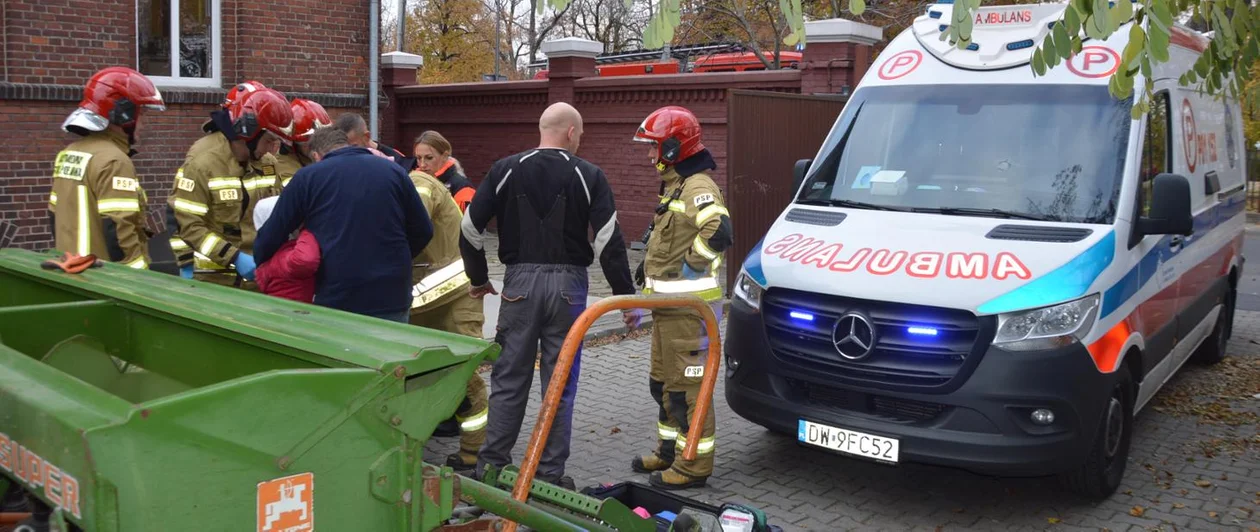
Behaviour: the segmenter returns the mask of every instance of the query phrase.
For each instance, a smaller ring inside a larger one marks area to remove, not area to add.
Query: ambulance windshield
[[[1104,86],[1060,85],[936,85],[871,87],[858,91],[829,135],[798,196],[797,203],[973,216],[989,216],[1083,223],[1110,223],[1115,215],[1130,127],[1131,100],[1115,100]]]

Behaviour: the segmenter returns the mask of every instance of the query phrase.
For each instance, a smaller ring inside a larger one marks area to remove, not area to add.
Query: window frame
[[[169,75],[144,74],[158,87],[208,88],[221,88],[222,70],[222,0],[207,0],[210,4],[211,29],[210,34],[210,77],[179,77],[180,9],[180,0],[151,0],[168,2],[170,11],[170,47],[168,51],[171,68]],[[136,44],[134,61],[136,70],[140,71],[140,57],[142,45],[140,41],[139,17],[140,0],[135,0],[135,27],[134,40]]]
[[[1139,236],[1137,229],[1138,222],[1143,216],[1145,203],[1147,199],[1144,190],[1146,182],[1143,178],[1146,173],[1145,166],[1148,147],[1146,140],[1150,134],[1152,113],[1148,112],[1143,118],[1145,126],[1142,131],[1142,144],[1138,159],[1139,168],[1136,174],[1137,181],[1134,194],[1134,201],[1129,243],[1129,249],[1133,249],[1143,241],[1147,235]],[[1164,108],[1165,131],[1164,138],[1164,173],[1174,173],[1175,169],[1173,120],[1172,111],[1172,91],[1166,88],[1160,88],[1151,93],[1152,111],[1158,100],[1162,97]],[[1149,181],[1153,181],[1153,175]]]

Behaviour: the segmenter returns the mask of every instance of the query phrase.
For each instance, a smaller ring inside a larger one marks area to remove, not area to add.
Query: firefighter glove
[[[240,252],[233,263],[239,275],[246,280],[250,281],[254,281],[254,274],[256,267],[255,261],[252,255]]]
[[[645,286],[645,278],[644,261],[641,261],[637,267],[634,275],[634,279],[635,285],[641,288]]]

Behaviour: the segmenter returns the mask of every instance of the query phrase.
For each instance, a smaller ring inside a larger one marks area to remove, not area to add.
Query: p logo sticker
[[[1101,46],[1085,46],[1067,62],[1067,67],[1070,71],[1078,76],[1086,78],[1103,78],[1112,75],[1119,67],[1121,58],[1117,52],[1109,48]]]
[[[257,485],[257,532],[313,532],[313,474],[309,472],[262,482]]]
[[[900,78],[914,71],[922,62],[923,58],[922,53],[916,50],[908,50],[896,54],[887,59],[879,68],[878,75],[881,79],[888,80],[892,80]]]

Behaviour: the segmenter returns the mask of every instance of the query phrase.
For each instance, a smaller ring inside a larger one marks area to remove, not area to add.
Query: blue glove
[[[239,252],[233,264],[236,269],[237,273],[247,281],[253,281],[256,265],[253,256],[243,252]]]
[[[180,268],[180,276],[185,279],[194,279],[194,264],[188,264]]]
[[[692,269],[689,264],[684,261],[682,271],[682,276],[684,279],[691,280],[698,279],[703,276],[703,272]]]

